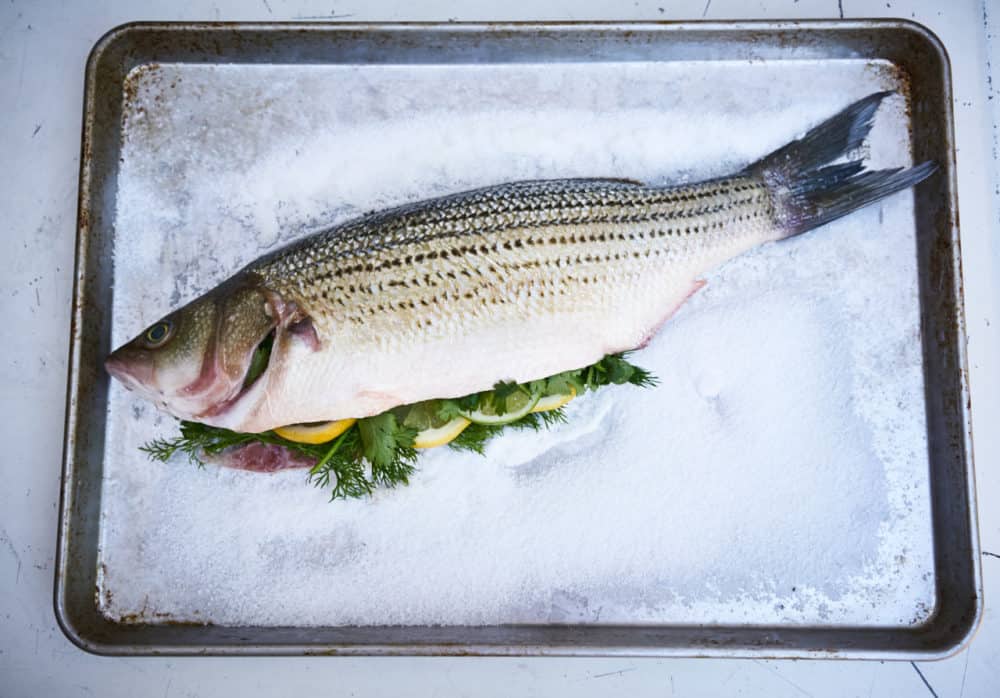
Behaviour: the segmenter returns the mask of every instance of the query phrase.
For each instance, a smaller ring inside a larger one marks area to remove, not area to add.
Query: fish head
[[[258,353],[272,338],[278,319],[268,293],[255,285],[237,282],[225,284],[152,324],[132,340],[117,349],[105,361],[107,372],[130,389],[176,417],[211,422],[211,416],[222,411],[248,389],[253,377],[248,375]]]

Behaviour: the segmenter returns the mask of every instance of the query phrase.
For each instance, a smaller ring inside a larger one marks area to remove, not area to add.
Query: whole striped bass
[[[756,246],[803,233],[921,181],[936,169],[929,161],[909,169],[866,171],[859,160],[839,161],[863,144],[884,92],[860,100],[792,142],[733,175],[684,186],[653,186],[621,179],[570,179],[508,183],[394,208],[333,227],[255,261],[210,292],[168,315],[112,354],[105,365],[112,375],[177,417],[243,432],[260,432],[284,425],[373,415],[401,405],[486,391],[499,380],[526,382],[593,363],[605,355],[642,346],[701,284],[702,273]],[[271,344],[266,370],[249,373],[260,344]]]

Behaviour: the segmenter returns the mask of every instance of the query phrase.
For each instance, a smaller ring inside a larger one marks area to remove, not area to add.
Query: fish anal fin
[[[307,316],[292,323],[288,328],[289,334],[303,341],[312,351],[317,351],[322,347],[315,326],[310,317]]]

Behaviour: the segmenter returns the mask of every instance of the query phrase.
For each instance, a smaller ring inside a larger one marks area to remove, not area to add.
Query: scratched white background
[[[996,158],[1000,84],[992,85],[990,65],[1000,66],[1000,50],[994,35],[1000,25],[1000,3],[981,0],[862,2],[858,0],[678,0],[526,0],[488,1],[317,0],[227,0],[179,3],[155,0],[138,9],[126,0],[69,3],[0,0],[0,229],[5,252],[0,258],[0,316],[4,323],[4,357],[0,364],[0,441],[4,446],[0,492],[0,697],[48,695],[155,696],[262,695],[283,694],[448,696],[452,695],[807,696],[993,696],[1000,681],[1000,521],[1000,362],[1000,240],[998,234],[1000,179]],[[97,658],[74,648],[56,626],[51,601],[74,235],[83,70],[88,50],[108,28],[132,20],[288,20],[332,18],[357,20],[735,19],[762,18],[905,17],[924,23],[942,39],[952,59],[958,153],[958,171],[986,608],[981,629],[969,648],[950,659],[933,663],[710,660],[463,658]]]

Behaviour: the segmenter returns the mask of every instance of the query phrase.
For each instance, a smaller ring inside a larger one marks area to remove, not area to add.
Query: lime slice
[[[419,431],[431,428],[437,428],[446,424],[450,420],[443,420],[438,417],[438,412],[440,404],[438,400],[430,400],[413,404],[400,409],[397,413],[397,417],[402,425]]]
[[[540,391],[529,394],[521,390],[517,390],[505,399],[506,411],[502,414],[497,414],[493,408],[493,399],[484,399],[485,404],[474,410],[461,412],[462,416],[477,424],[494,425],[502,425],[514,422],[531,412],[540,399]]]
[[[531,411],[536,413],[549,411],[563,407],[576,397],[576,389],[570,386],[570,394],[557,394],[542,396]]]

